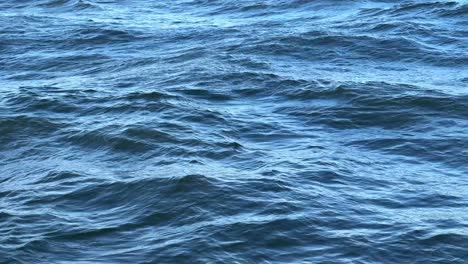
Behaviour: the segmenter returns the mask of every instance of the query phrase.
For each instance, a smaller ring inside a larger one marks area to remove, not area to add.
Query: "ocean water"
[[[122,0],[0,0],[0,263],[328,263],[359,264],[405,263],[468,263],[468,1],[317,0],[185,0],[163,1]]]

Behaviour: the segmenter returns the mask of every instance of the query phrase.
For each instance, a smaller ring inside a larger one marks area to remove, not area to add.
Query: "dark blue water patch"
[[[462,1],[264,1],[242,0],[238,1],[178,0],[170,3],[118,0],[41,0],[0,2],[0,232],[0,263],[407,263],[465,263],[468,258],[467,172],[468,88],[467,4]]]

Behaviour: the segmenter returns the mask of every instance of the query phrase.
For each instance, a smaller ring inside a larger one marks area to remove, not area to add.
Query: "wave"
[[[34,1],[0,1],[0,155],[0,263],[102,262],[107,263],[298,263],[466,263],[467,188],[466,175],[468,116],[466,21],[467,5],[465,1],[438,1],[284,0],[258,1],[182,0],[170,1],[85,0],[42,0]]]

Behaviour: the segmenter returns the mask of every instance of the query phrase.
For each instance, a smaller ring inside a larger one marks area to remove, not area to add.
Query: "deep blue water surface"
[[[388,264],[468,263],[468,1],[317,0],[184,0],[164,1],[122,0],[0,0],[0,263],[191,263],[287,263]]]

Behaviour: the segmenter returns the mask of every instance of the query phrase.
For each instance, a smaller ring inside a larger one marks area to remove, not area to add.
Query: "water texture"
[[[317,0],[184,0],[164,1],[120,0],[0,0],[0,263],[353,263],[365,264],[398,263],[468,263],[468,1]]]

